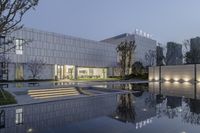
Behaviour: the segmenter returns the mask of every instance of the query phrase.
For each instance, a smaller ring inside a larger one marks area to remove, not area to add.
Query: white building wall
[[[137,61],[139,61],[143,63],[143,65],[148,65],[146,60],[145,58],[145,54],[150,50],[157,52],[156,51],[156,43],[157,43],[156,41],[149,38],[146,38],[146,37],[135,34],[134,37],[135,37],[135,41],[136,47],[134,57],[134,62]],[[155,60],[154,64],[156,65],[156,57]]]
[[[129,41],[135,41],[136,48],[134,52],[133,53],[133,58],[132,62],[135,63],[133,62],[139,61],[143,63],[143,65],[147,65],[147,61],[145,59],[145,54],[150,50],[152,50],[156,52],[156,47],[157,43],[156,40],[154,40],[150,38],[145,37],[141,35],[134,34],[130,34],[126,33],[127,34],[124,34],[114,37],[103,40],[102,42],[107,42],[111,44],[113,44],[117,47],[120,43],[126,40]],[[156,60],[155,58],[155,63],[154,63],[156,66]]]
[[[90,67],[107,68],[111,68],[117,66],[117,54],[115,45],[102,42],[100,42],[69,36],[55,33],[42,31],[28,28],[24,28],[11,34],[11,36],[15,37],[19,39],[22,39],[30,41],[27,45],[23,46],[23,54],[21,55],[15,53],[15,52],[11,53],[9,57],[12,63],[16,63],[25,64],[30,61],[36,59],[43,60],[47,64],[52,66],[47,67],[42,75],[41,79],[54,79],[54,70],[53,65],[57,64],[60,65],[71,65],[81,67]],[[15,66],[11,65],[9,71],[9,80],[15,80]],[[24,79],[29,79],[30,75],[27,69],[24,65]]]
[[[8,63],[8,71],[9,69],[8,75],[8,79],[11,80],[15,80],[15,64],[14,63],[10,63],[9,65]]]
[[[161,67],[161,75],[163,80],[170,80],[179,81],[181,80],[186,81],[190,81],[194,80],[194,65],[177,65],[173,66],[167,66]]]
[[[104,67],[111,67],[116,66],[117,57],[117,53],[114,45],[90,40],[73,37],[59,34],[55,33],[46,32],[33,29],[23,28],[25,29],[23,29],[12,34],[12,36],[28,40],[32,40],[31,41],[28,45],[24,47],[23,54],[24,55],[18,55],[14,54],[11,56],[11,60],[15,62],[21,63],[25,63],[31,60],[36,58],[44,60],[47,64],[58,64],[65,65],[63,64],[81,66]]]

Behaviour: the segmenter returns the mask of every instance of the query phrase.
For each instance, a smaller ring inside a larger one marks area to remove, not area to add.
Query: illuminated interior
[[[56,63],[55,68],[55,78],[59,80],[60,79],[76,79],[74,78],[83,79],[89,79],[87,78],[96,79],[100,79],[107,78],[107,68],[101,68],[85,67],[77,67],[70,65],[57,65]]]
[[[93,68],[79,67],[78,70],[78,77],[79,79],[84,78],[96,78],[94,79],[103,78],[107,78],[107,69],[103,68]]]
[[[58,79],[74,79],[74,66],[70,65],[57,65],[56,63],[55,68],[55,78]]]

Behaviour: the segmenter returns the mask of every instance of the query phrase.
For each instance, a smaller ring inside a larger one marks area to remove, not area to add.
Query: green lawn
[[[4,90],[0,91],[0,105],[14,104],[17,103],[14,97],[8,92]],[[2,93],[3,91],[3,95]]]

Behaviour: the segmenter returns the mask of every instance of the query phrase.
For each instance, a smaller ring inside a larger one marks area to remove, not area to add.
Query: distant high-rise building
[[[187,57],[186,60],[187,63],[194,64],[200,63],[200,37],[198,37],[190,39],[190,47],[189,56],[185,56]]]
[[[142,64],[146,66],[147,64],[147,62],[145,58],[145,55],[149,50],[156,51],[156,44],[157,44],[156,40],[154,40],[150,38],[151,36],[150,34],[144,33],[139,32],[139,33],[136,32],[135,34],[125,33],[120,35],[105,39],[106,40],[102,40],[102,42],[106,42],[108,43],[115,44],[116,46],[120,44],[122,42],[126,40],[129,41],[135,41],[136,48],[134,52],[133,53],[133,58],[132,63],[136,62],[137,61],[141,62]],[[154,64],[156,65],[156,61]]]
[[[191,47],[191,49],[196,49],[200,50],[200,37],[198,37],[190,39]]]
[[[168,42],[167,45],[166,61],[166,65],[178,65],[183,63],[182,47],[182,45],[174,42]]]
[[[163,46],[162,48],[159,44],[156,48],[156,64],[157,66],[161,66],[165,64],[164,58],[165,59],[163,51]]]

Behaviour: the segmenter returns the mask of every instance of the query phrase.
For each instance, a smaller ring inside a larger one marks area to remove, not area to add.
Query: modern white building
[[[42,60],[46,63],[44,70],[39,74],[38,79],[66,79],[89,78],[105,78],[112,75],[112,68],[116,67],[117,61],[117,57],[116,46],[112,44],[84,39],[55,33],[42,31],[28,28],[24,28],[20,30],[15,32],[11,35],[18,39],[15,40],[16,50],[9,54],[10,62],[8,66],[7,80],[15,80],[32,79],[32,76],[28,68],[27,63],[35,59]],[[23,40],[32,40],[26,45],[20,46]],[[0,77],[3,78],[3,77],[0,73]]]
[[[126,33],[109,38],[106,39],[101,41],[102,42],[106,42],[112,44],[118,45],[123,41],[127,40],[128,41],[135,41],[136,48],[134,52],[133,53],[133,58],[132,62],[135,63],[133,62],[139,61],[143,63],[143,65],[147,65],[147,62],[145,58],[145,54],[150,50],[152,50],[156,52],[157,41],[151,38],[151,35],[141,31],[137,31],[137,29],[135,33]],[[156,61],[155,59],[155,63],[156,65]]]

